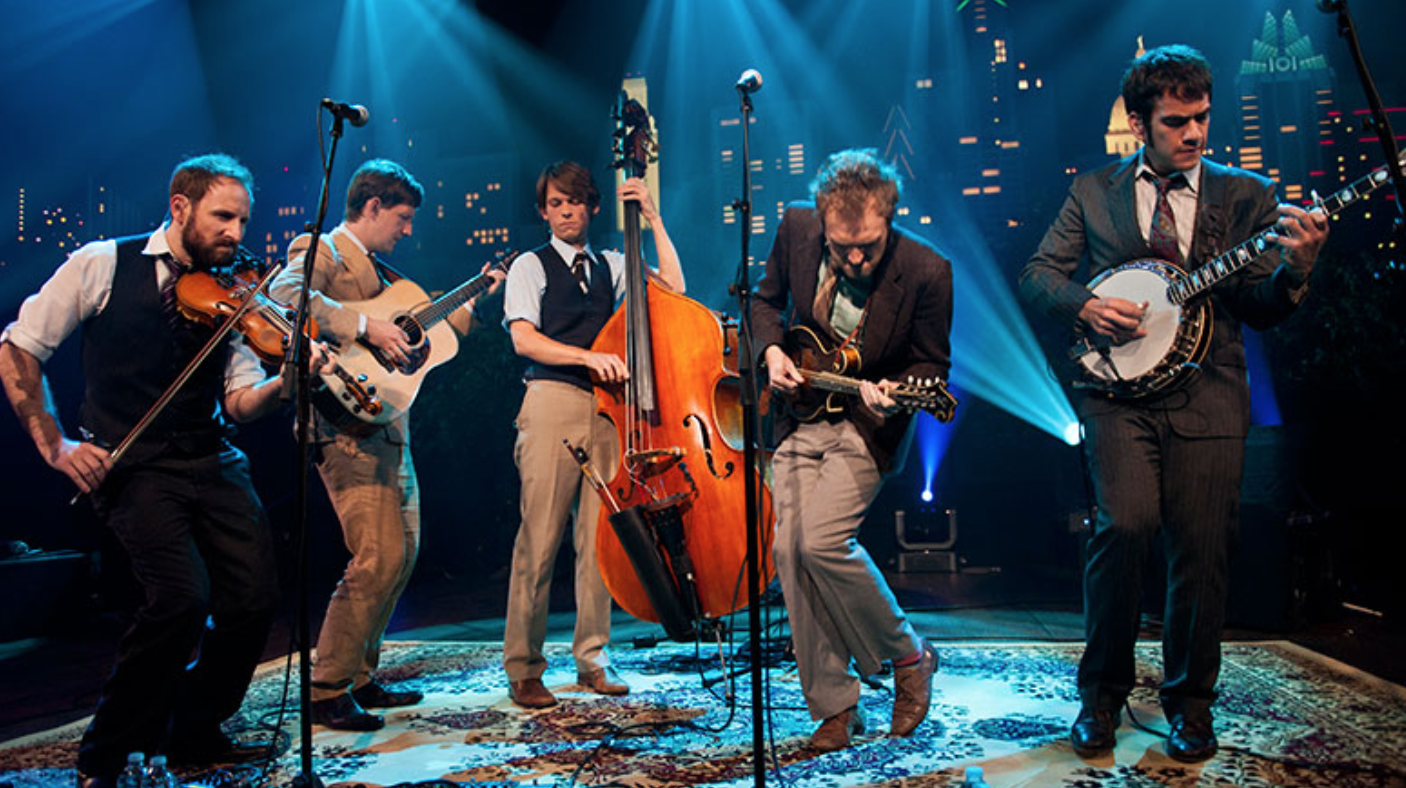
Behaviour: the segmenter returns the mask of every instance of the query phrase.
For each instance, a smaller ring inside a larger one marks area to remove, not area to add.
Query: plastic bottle
[[[962,788],[991,788],[984,779],[984,775],[982,767],[978,766],[968,766],[965,771],[965,778],[961,784]]]
[[[118,775],[116,783],[117,788],[145,788],[144,769],[145,755],[141,752],[131,752],[127,758],[127,764]]]
[[[145,773],[145,783],[143,788],[179,788],[179,783],[175,776],[169,769],[167,763],[167,757],[163,755],[154,755],[151,759]]]

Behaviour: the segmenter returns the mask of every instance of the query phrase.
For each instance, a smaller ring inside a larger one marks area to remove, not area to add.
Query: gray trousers
[[[596,414],[594,394],[567,383],[540,380],[529,382],[516,422],[518,433],[513,454],[521,479],[521,523],[514,545],[504,636],[504,667],[510,681],[541,677],[547,666],[542,650],[547,628],[553,567],[568,521],[574,519],[576,621],[573,642],[573,653],[579,673],[607,667],[611,600],[600,573],[596,556],[596,534],[601,501],[564,445],[563,438],[586,450],[600,474],[608,479],[619,462],[618,438],[609,421]]]
[[[881,574],[857,539],[858,529],[883,480],[860,435],[849,421],[821,422],[801,425],[781,443],[773,458],[773,499],[777,521],[774,557],[785,598],[803,692],[813,719],[826,719],[858,703],[860,688],[851,660],[864,675],[878,673],[881,662],[913,655],[922,645]]]
[[[1205,715],[1216,698],[1232,545],[1238,533],[1241,480],[1245,451],[1242,437],[1188,439],[1177,435],[1165,413],[1129,406],[1087,419],[1085,446],[1095,483],[1099,514],[1089,542],[1084,584],[1086,643],[1077,680],[1085,707],[1118,710],[1135,686],[1135,647],[1140,626],[1141,598],[1146,568],[1159,538],[1164,549],[1167,579],[1162,632],[1164,675],[1160,693],[1165,715]]]
[[[380,648],[393,611],[412,574],[420,542],[420,516],[418,488],[409,444],[386,440],[384,430],[362,440],[341,434],[322,446],[318,469],[341,523],[345,544],[352,556],[331,598],[318,639],[312,691],[313,700],[324,700],[368,683],[379,662]]]

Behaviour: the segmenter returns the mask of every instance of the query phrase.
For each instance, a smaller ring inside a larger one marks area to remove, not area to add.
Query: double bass
[[[747,537],[746,474],[755,474],[759,512],[770,512],[770,495],[759,468],[745,468],[737,426],[741,424],[737,377],[723,365],[726,349],[722,324],[710,309],[651,280],[641,254],[640,206],[631,200],[624,204],[626,299],[597,335],[592,351],[617,354],[625,360],[630,375],[623,384],[595,384],[598,411],[614,424],[622,448],[620,465],[608,471],[596,541],[599,566],[608,592],[623,609],[641,620],[663,623],[670,637],[680,642],[696,639],[703,623],[729,614],[746,604],[745,569]],[[628,177],[642,177],[655,152],[648,113],[622,89],[615,107],[615,165]],[[758,593],[765,589],[774,573],[769,550],[762,551]]]

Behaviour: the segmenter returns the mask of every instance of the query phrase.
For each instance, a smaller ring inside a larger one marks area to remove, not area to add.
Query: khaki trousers
[[[858,703],[859,681],[851,662],[865,675],[878,673],[882,661],[902,658],[918,651],[923,646],[875,564],[857,540],[859,527],[882,484],[882,478],[859,433],[849,421],[802,424],[781,443],[773,459],[773,499],[777,522],[774,556],[787,607],[803,693],[813,719],[826,719]]]
[[[409,580],[416,561],[420,538],[420,514],[418,488],[409,444],[387,440],[385,430],[361,439],[341,434],[322,446],[318,469],[342,527],[345,544],[352,556],[331,598],[318,639],[312,691],[313,700],[324,700],[368,683],[379,662],[381,644],[393,610]]]
[[[576,620],[572,652],[579,672],[589,672],[609,664],[605,648],[609,638],[611,599],[601,578],[596,557],[596,533],[601,501],[562,442],[563,438],[586,450],[602,476],[608,477],[619,461],[618,438],[609,421],[596,414],[593,394],[570,384],[539,379],[529,383],[516,422],[518,434],[513,455],[521,477],[521,523],[514,545],[504,637],[504,667],[510,681],[541,677],[547,666],[542,650],[546,634],[554,563],[569,520],[574,520]]]

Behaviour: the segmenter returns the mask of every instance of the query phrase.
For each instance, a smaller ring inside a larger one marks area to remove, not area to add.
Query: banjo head
[[[1109,359],[1098,353],[1087,353],[1078,361],[1090,378],[1109,384],[1137,379],[1154,371],[1166,357],[1176,341],[1182,318],[1182,307],[1168,299],[1168,288],[1181,274],[1179,269],[1161,260],[1150,259],[1130,262],[1105,272],[1090,282],[1090,289],[1100,298],[1118,298],[1147,305],[1142,326],[1147,336],[1122,344],[1108,345]]]

